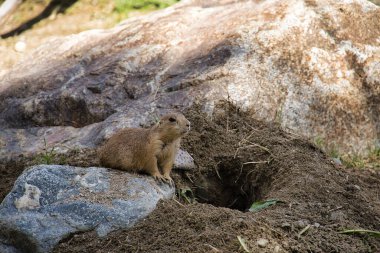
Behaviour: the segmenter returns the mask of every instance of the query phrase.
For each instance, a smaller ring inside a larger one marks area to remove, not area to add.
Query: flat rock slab
[[[50,252],[59,241],[72,233],[91,230],[95,229],[99,236],[103,236],[113,230],[132,226],[136,221],[148,215],[155,207],[159,199],[172,197],[175,189],[166,184],[158,184],[151,178],[147,176],[130,174],[125,172],[94,167],[87,168],[53,165],[39,165],[27,169],[17,180],[12,190],[3,201],[0,206],[0,252]]]

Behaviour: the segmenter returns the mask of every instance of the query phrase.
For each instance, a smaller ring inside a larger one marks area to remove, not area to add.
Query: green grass
[[[145,13],[156,10],[165,8],[178,2],[180,1],[178,0],[115,0],[113,1],[114,5],[113,13],[116,19],[116,22],[119,22],[129,17],[131,13],[137,13],[135,12]]]
[[[44,145],[43,152],[39,154],[36,158],[36,162],[41,164],[45,164],[50,165],[48,164],[53,164],[54,161],[56,156],[56,152],[54,151],[55,147],[52,147],[50,150],[47,146],[47,143],[45,137],[44,140]]]
[[[66,162],[65,157],[59,156],[55,151],[55,147],[49,148],[48,149],[47,143],[45,137],[44,139],[44,147],[42,152],[36,155],[36,156],[34,159],[33,164],[44,164],[48,165],[55,164],[65,164]]]
[[[367,155],[351,154],[340,154],[339,149],[336,145],[327,145],[325,140],[321,137],[316,137],[313,141],[316,146],[322,150],[329,156],[333,158],[339,159],[344,166],[348,168],[354,168],[380,169],[380,147],[373,147],[367,151]]]
[[[261,210],[269,207],[270,206],[274,205],[278,203],[283,203],[285,202],[275,199],[270,199],[262,201],[257,201],[253,203],[249,209],[250,212],[256,212],[261,211]]]
[[[187,204],[192,204],[197,202],[197,201],[192,190],[189,188],[180,188],[178,189],[177,190],[177,195],[180,200],[189,203]]]
[[[362,157],[362,156],[355,154],[354,155],[350,155],[342,156],[341,158],[342,162],[346,167],[351,168],[364,168],[365,166],[365,158]]]
[[[343,155],[339,157],[344,165],[349,168],[365,168],[376,169],[380,169],[380,147],[376,147],[369,150],[368,155],[364,156],[355,154],[351,155]]]
[[[115,0],[115,11],[119,13],[126,13],[130,11],[137,10],[155,10],[165,8],[179,1],[177,0]]]
[[[323,138],[319,136],[315,137],[313,141],[315,145],[319,148],[323,150],[325,145],[325,142]]]

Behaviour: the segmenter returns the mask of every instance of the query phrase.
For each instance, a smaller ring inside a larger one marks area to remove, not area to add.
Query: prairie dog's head
[[[170,113],[165,115],[159,120],[158,127],[160,131],[164,131],[167,134],[171,135],[172,137],[177,138],[185,135],[190,129],[190,121],[187,120],[183,114],[179,113]]]

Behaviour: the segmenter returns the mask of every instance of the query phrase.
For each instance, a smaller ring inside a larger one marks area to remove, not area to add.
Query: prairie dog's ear
[[[176,122],[176,118],[174,117],[170,117],[169,120],[171,122]]]

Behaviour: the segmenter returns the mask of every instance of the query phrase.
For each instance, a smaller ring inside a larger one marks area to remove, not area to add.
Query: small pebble
[[[341,158],[332,158],[333,161],[336,165],[341,166],[343,165],[340,159]]]
[[[262,238],[258,240],[257,241],[258,246],[262,248],[266,247],[269,242],[267,239],[262,239]]]
[[[330,220],[333,221],[343,221],[347,219],[346,215],[343,212],[339,211],[334,211],[336,212],[332,212],[330,215]]]
[[[346,190],[351,191],[355,191],[353,192],[360,190],[361,189],[360,186],[351,184],[347,186],[346,185]]]
[[[290,228],[291,226],[291,224],[287,222],[285,222],[281,224],[281,227],[284,228]]]
[[[297,228],[301,229],[307,226],[309,223],[307,220],[299,220],[295,222],[294,221],[294,226]]]
[[[280,246],[276,245],[274,249],[274,252],[276,253],[280,252]]]
[[[26,49],[26,43],[22,41],[18,41],[15,45],[15,51],[20,52],[24,52]]]

